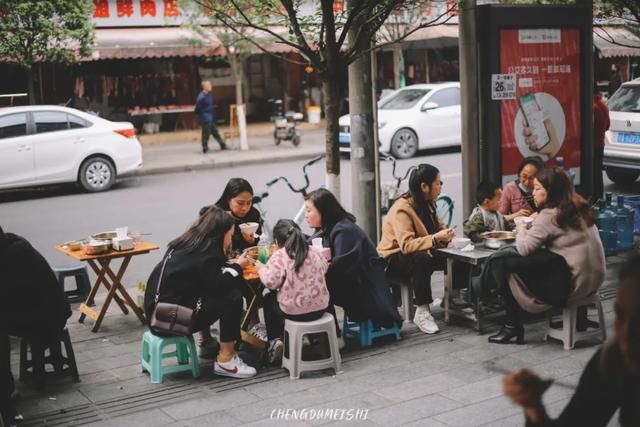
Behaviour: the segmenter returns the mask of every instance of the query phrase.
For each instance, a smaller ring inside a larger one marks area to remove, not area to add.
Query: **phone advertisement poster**
[[[522,159],[529,156],[537,156],[547,163],[560,165],[575,172],[575,184],[579,184],[581,158],[580,109],[580,29],[508,29],[500,31],[500,73],[516,75],[515,98],[501,100],[501,124],[502,166],[503,184],[515,179],[518,166]]]

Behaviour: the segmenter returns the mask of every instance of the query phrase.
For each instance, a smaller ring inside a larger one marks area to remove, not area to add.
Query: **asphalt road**
[[[161,250],[133,258],[124,280],[126,287],[132,287],[139,281],[145,281],[153,267],[161,258],[167,243],[185,230],[194,220],[201,206],[214,203],[221,193],[228,179],[232,177],[243,177],[251,182],[256,193],[263,191],[265,183],[275,177],[282,175],[289,177],[296,184],[302,184],[301,166],[304,161],[293,161],[266,165],[205,170],[190,172],[134,177],[122,180],[109,192],[94,194],[81,193],[73,187],[64,187],[4,193],[0,194],[0,225],[6,231],[14,232],[27,238],[53,266],[68,264],[75,262],[54,249],[53,245],[70,240],[84,238],[95,232],[110,230],[120,226],[128,226],[129,230],[150,233],[145,239],[160,245]],[[403,173],[409,166],[420,163],[431,163],[440,169],[444,184],[443,191],[454,199],[459,207],[462,195],[460,152],[430,153],[413,159],[398,162],[398,171]],[[284,184],[279,183],[272,187],[270,196],[263,204],[267,211],[267,217],[273,225],[278,218],[293,217],[303,202],[301,197],[290,192]],[[350,162],[343,159],[342,164],[342,202],[348,210],[351,206]],[[320,161],[309,169],[312,189],[320,186],[324,181],[324,162]],[[392,181],[390,163],[382,162],[382,181]],[[454,224],[462,228],[461,208],[454,209]],[[636,183],[635,192],[640,194],[640,183]],[[611,183],[606,182],[607,190],[614,190]]]

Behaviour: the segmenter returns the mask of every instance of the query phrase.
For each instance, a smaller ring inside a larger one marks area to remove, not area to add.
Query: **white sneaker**
[[[216,361],[214,364],[214,373],[221,376],[226,376],[234,378],[247,378],[252,377],[256,375],[256,369],[244,363],[237,354],[229,361],[224,363]]]
[[[430,312],[428,305],[418,306],[415,313],[413,322],[421,331],[427,334],[434,334],[440,331],[433,317]]]

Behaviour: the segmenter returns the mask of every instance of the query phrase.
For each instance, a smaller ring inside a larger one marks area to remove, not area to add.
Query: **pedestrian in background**
[[[593,171],[594,175],[592,201],[594,202],[601,198],[603,193],[603,177],[602,173],[603,167],[603,157],[605,133],[610,127],[609,111],[607,106],[603,100],[597,85],[594,85],[593,100],[593,109],[594,119],[593,123],[594,135]]]
[[[213,98],[211,94],[212,86],[209,81],[206,80],[202,82],[202,90],[197,97],[195,107],[195,111],[198,116],[202,128],[201,139],[203,153],[207,153],[209,150],[208,144],[209,136],[212,135],[220,145],[222,151],[228,149],[224,140],[223,140],[215,123],[214,116],[214,105]]]

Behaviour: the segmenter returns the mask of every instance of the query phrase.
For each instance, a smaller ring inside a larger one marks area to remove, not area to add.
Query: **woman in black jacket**
[[[211,325],[220,319],[220,348],[214,367],[215,374],[237,378],[246,378],[256,375],[256,370],[243,362],[235,353],[235,342],[240,339],[240,324],[242,308],[241,286],[244,286],[242,275],[242,267],[252,262],[248,257],[242,256],[233,264],[226,262],[226,253],[230,246],[235,227],[233,217],[217,207],[209,207],[183,235],[169,243],[166,262],[159,294],[159,302],[173,303],[188,307],[195,308],[199,300],[201,304],[194,330],[208,332]],[[163,262],[156,266],[149,279],[145,297],[145,311],[149,319],[155,307],[154,299]]]
[[[318,231],[315,235],[323,238],[323,246],[331,249],[331,262],[326,275],[327,286],[330,292],[331,304],[342,306],[350,320],[355,321],[374,320],[386,325],[401,321],[387,282],[384,270],[385,262],[378,254],[374,245],[364,231],[355,224],[355,217],[344,209],[331,192],[325,189],[319,189],[309,193],[305,201],[308,225]]]

